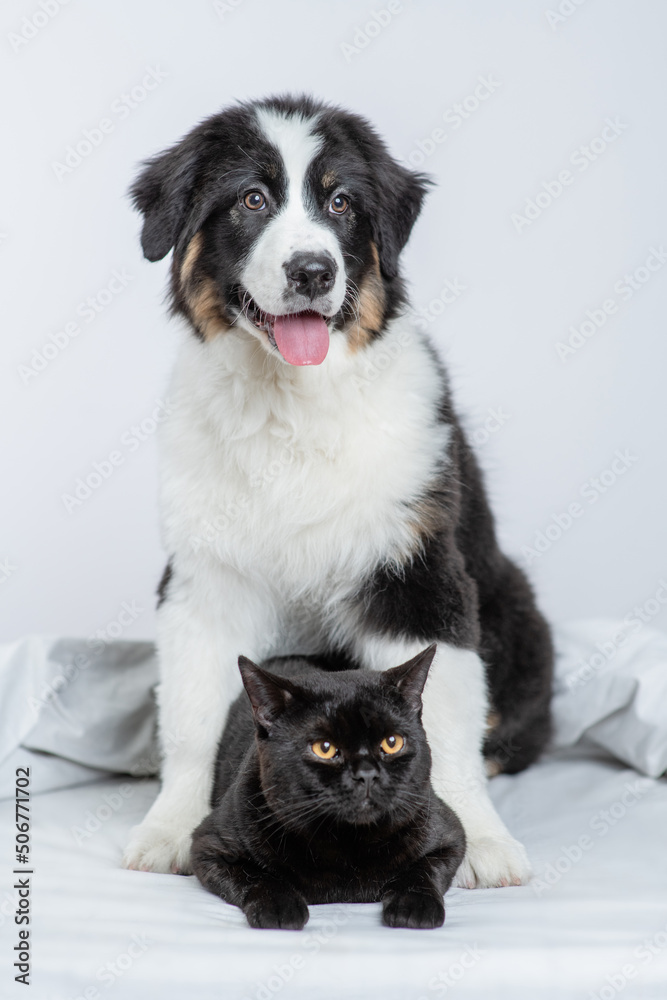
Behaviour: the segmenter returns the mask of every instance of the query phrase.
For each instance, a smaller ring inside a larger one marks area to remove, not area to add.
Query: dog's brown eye
[[[326,740],[320,740],[312,744],[311,748],[314,754],[321,759],[329,760],[336,756],[339,752],[337,746]]]
[[[341,215],[345,213],[349,206],[348,200],[342,195],[338,195],[333,198],[329,206],[329,211],[333,214]]]
[[[397,734],[395,734],[385,738],[381,743],[381,749],[384,754],[394,754],[400,751],[404,745],[404,740],[402,736]]]
[[[251,191],[244,196],[243,203],[249,209],[254,211],[264,209],[266,202],[266,200],[263,194],[259,191]]]

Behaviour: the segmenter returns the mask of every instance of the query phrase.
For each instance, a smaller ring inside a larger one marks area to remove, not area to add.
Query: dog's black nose
[[[336,263],[329,254],[297,253],[283,265],[286,272],[288,284],[292,290],[296,291],[308,297],[311,301],[332,288],[335,280],[337,268]]]

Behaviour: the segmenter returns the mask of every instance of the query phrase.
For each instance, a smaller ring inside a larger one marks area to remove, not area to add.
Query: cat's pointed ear
[[[244,686],[250,701],[255,722],[263,728],[268,731],[276,720],[290,703],[297,692],[296,688],[287,680],[276,676],[266,671],[242,654],[238,659],[238,663]]]
[[[433,643],[408,661],[398,666],[385,671],[385,676],[388,682],[394,686],[411,706],[416,709],[421,709],[421,697],[428,673],[436,652],[437,644]]]

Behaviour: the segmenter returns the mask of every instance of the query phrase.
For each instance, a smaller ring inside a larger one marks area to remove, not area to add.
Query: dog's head
[[[302,98],[274,98],[233,107],[204,121],[174,146],[149,162],[132,188],[133,203],[145,214],[141,245],[148,260],[160,260],[173,248],[171,295],[175,311],[185,315],[203,340],[235,327],[258,339],[266,351],[293,365],[321,364],[327,353],[330,335],[346,336],[353,351],[378,335],[403,299],[397,261],[420,209],[427,179],[398,165],[367,121],[355,115]]]

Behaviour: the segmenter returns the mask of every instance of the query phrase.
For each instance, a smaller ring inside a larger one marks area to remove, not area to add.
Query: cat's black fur
[[[219,748],[211,813],[193,833],[192,868],[205,888],[243,910],[251,926],[302,929],[308,918],[308,903],[383,902],[383,922],[390,926],[430,928],[444,923],[443,898],[465,853],[465,834],[457,815],[433,793],[430,783],[430,752],[421,722],[421,694],[435,649],[435,644],[404,665],[382,672],[355,670],[327,671],[300,657],[267,661],[267,670],[242,657],[238,660],[246,691],[232,704]],[[321,761],[311,748],[317,740],[327,740],[339,748],[339,757]],[[383,755],[380,742],[396,733],[405,739],[403,750]]]

